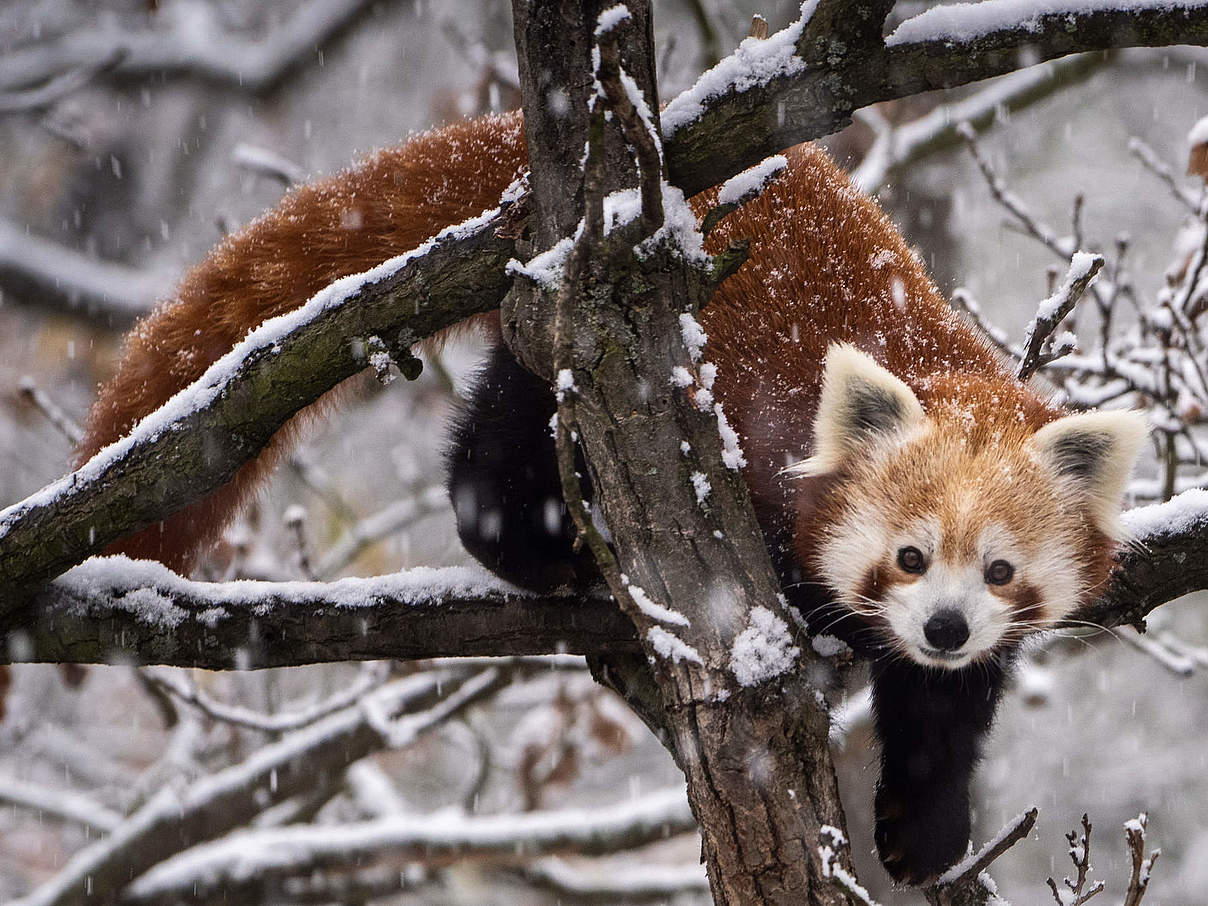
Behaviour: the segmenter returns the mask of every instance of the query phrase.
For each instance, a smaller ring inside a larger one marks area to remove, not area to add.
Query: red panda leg
[[[971,831],[970,785],[985,735],[989,730],[1011,657],[1005,653],[996,660],[957,671],[942,671],[902,661],[873,662],[873,694],[877,729],[882,745],[882,769],[876,795],[876,844],[883,864],[895,880],[912,884],[931,882],[965,855]]]
[[[540,592],[561,586],[594,584],[599,578],[588,551],[574,552],[575,529],[564,506],[550,422],[557,408],[550,385],[520,366],[505,345],[493,347],[467,405],[453,424],[447,459],[448,487],[462,544],[484,566],[509,582]],[[590,483],[584,477],[583,496],[590,500]],[[580,458],[578,473],[587,476],[586,465]]]

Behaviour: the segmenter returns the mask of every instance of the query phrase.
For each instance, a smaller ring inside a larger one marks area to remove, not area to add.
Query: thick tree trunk
[[[640,631],[648,658],[599,658],[594,665],[598,676],[620,690],[665,740],[687,776],[690,800],[700,825],[714,898],[718,904],[835,904],[848,902],[845,893],[823,880],[818,850],[821,825],[845,826],[827,743],[828,719],[801,666],[747,687],[738,684],[731,669],[731,650],[754,608],[764,608],[790,625],[740,473],[724,466],[717,418],[668,381],[672,367],[695,367],[681,335],[680,314],[696,312],[715,287],[712,271],[662,243],[640,258],[616,247],[610,235],[589,250],[582,281],[568,299],[575,424],[614,542],[617,564],[605,564],[616,594]],[[591,51],[597,16],[605,4],[563,0],[516,0],[514,9],[532,174],[537,252],[572,233],[584,215],[583,149],[589,141],[588,95],[593,89]],[[549,377],[556,372],[554,295],[535,288],[516,290],[503,310],[514,350],[530,368]],[[631,0],[621,63],[656,111],[649,4]],[[637,178],[613,116],[611,135],[603,142],[602,192],[634,187]],[[685,616],[690,624],[659,622],[635,605],[629,590],[638,585],[652,601]],[[711,489],[704,507],[690,477],[696,471],[707,477]],[[552,111],[548,99],[562,91],[570,106]]]

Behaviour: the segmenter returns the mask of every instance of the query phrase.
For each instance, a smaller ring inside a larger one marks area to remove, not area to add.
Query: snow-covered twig
[[[1161,853],[1161,849],[1155,849],[1147,857],[1145,853],[1147,822],[1147,813],[1141,813],[1138,817],[1125,822],[1124,827],[1132,864],[1129,884],[1123,906],[1139,906],[1147,889],[1153,867]]]
[[[1069,268],[1062,284],[1053,295],[1041,302],[1035,316],[1028,326],[1023,344],[1023,356],[1016,375],[1020,381],[1025,381],[1041,367],[1072,352],[1074,348],[1073,338],[1059,340],[1056,348],[1049,349],[1051,336],[1059,325],[1065,319],[1104,265],[1104,257],[1083,252],[1076,252],[1072,257]]]
[[[1195,673],[1195,662],[1191,657],[1168,646],[1161,640],[1151,638],[1146,634],[1142,634],[1133,630],[1126,629],[1118,634],[1118,638],[1122,639],[1151,658],[1164,668],[1179,677],[1187,677]]]
[[[990,865],[1011,847],[1029,834],[1036,821],[1038,809],[1034,807],[1013,818],[976,852],[946,871],[933,886],[926,890],[928,901],[935,906],[954,906],[967,900],[970,889],[977,885],[987,887],[982,875]]]
[[[352,525],[343,536],[327,549],[319,559],[315,569],[316,576],[321,579],[330,579],[350,563],[364,550],[375,543],[399,532],[431,514],[443,511],[448,505],[448,494],[442,486],[434,485],[405,496],[381,510]]]
[[[1069,844],[1068,854],[1075,867],[1077,877],[1073,880],[1067,877],[1062,880],[1067,890],[1061,890],[1053,878],[1049,876],[1047,883],[1053,895],[1056,906],[1081,906],[1104,889],[1105,885],[1104,881],[1097,881],[1088,888],[1086,886],[1090,869],[1090,837],[1092,829],[1088,814],[1083,814],[1081,821],[1082,832],[1072,831],[1067,833],[1066,838]]]
[[[705,870],[699,865],[662,865],[642,863],[639,870],[622,872],[613,870],[585,869],[563,859],[551,858],[537,861],[522,869],[523,876],[529,883],[552,892],[564,901],[576,902],[623,903],[651,900],[660,902],[689,894],[705,895],[710,890]]]
[[[414,862],[443,864],[454,858],[513,861],[518,854],[530,857],[556,853],[596,855],[625,850],[695,829],[695,822],[682,787],[645,794],[639,799],[610,807],[488,816],[467,816],[451,813],[421,817],[408,815],[351,824],[303,826],[234,833],[223,840],[197,847],[156,867],[129,887],[128,902],[153,901],[183,891],[196,898],[212,890],[235,891],[248,882],[260,885],[274,878],[303,875],[333,864],[347,864],[385,856]]]
[[[237,165],[251,172],[270,177],[279,181],[287,187],[303,182],[306,175],[305,170],[299,165],[282,155],[269,149],[241,142],[235,146],[231,153],[231,159]]]
[[[1195,195],[1177,180],[1172,170],[1144,140],[1134,135],[1129,141],[1128,148],[1141,164],[1166,185],[1177,200],[1193,214],[1199,213],[1200,202]]]
[[[102,834],[111,832],[122,822],[123,816],[83,794],[46,787],[29,781],[0,776],[0,802],[33,811],[43,816],[80,825]]]
[[[129,30],[106,18],[100,27],[85,28],[47,42],[8,50],[0,61],[0,89],[11,90],[53,79],[65,72],[99,67],[120,51],[123,55],[114,68],[120,75],[139,76],[189,73],[245,91],[260,92],[272,88],[287,74],[372,5],[368,0],[317,0],[300,6],[293,15],[264,35],[243,35],[222,30],[206,7],[197,7],[206,15],[182,18],[169,29]]]
[[[0,220],[0,281],[16,295],[33,303],[53,302],[55,306],[70,311],[79,311],[106,320],[114,326],[123,327],[150,310],[155,300],[170,283],[169,279],[119,264],[95,259]]]
[[[264,714],[245,708],[216,701],[199,689],[195,684],[184,682],[182,677],[166,671],[143,671],[148,680],[180,701],[191,705],[213,719],[250,729],[272,734],[288,732],[303,728],[356,703],[359,699],[384,683],[389,675],[389,668],[382,662],[367,662],[353,683],[321,701],[311,705],[285,709],[271,714]]]
[[[84,435],[80,425],[74,420],[47,394],[39,388],[31,376],[23,376],[19,385],[19,394],[39,411],[66,439],[74,445],[79,443]]]
[[[335,772],[392,742],[373,727],[362,709],[354,706],[256,751],[243,762],[202,778],[181,792],[168,785],[127,818],[110,835],[78,852],[59,873],[18,902],[22,906],[77,906],[84,903],[91,889],[112,893],[154,865],[191,846],[214,838],[241,826],[269,806],[310,789],[316,776]],[[414,675],[379,689],[375,697],[381,709],[414,711],[411,740],[450,716],[439,697],[443,686],[452,698],[473,678],[444,671]],[[500,671],[496,684],[479,687],[478,699],[490,693],[508,680]],[[464,707],[476,699],[464,698],[460,703]],[[417,712],[420,707],[430,707],[429,712]]]

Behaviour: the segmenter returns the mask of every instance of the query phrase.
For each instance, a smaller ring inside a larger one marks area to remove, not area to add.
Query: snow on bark
[[[97,481],[107,469],[123,458],[135,445],[153,442],[163,434],[177,430],[184,420],[235,389],[242,364],[256,352],[278,352],[286,337],[325,312],[338,307],[365,287],[383,280],[424,256],[443,243],[465,239],[487,227],[500,211],[495,209],[445,229],[421,245],[364,272],[338,279],[318,292],[299,308],[264,322],[231,350],[212,364],[198,380],[181,390],[160,407],[138,422],[126,436],[105,447],[77,470],[0,512],[0,540],[8,533],[9,527],[31,509],[52,505],[65,491],[74,490],[81,484]]]
[[[663,111],[661,117],[664,136],[668,138],[700,117],[713,100],[728,93],[746,91],[766,85],[775,78],[794,75],[805,69],[805,64],[796,53],[796,46],[817,4],[817,0],[805,0],[801,7],[801,15],[794,23],[765,39],[750,37],[743,40],[735,51],[699,77],[695,84],[672,100]]]
[[[730,668],[738,682],[744,686],[753,686],[788,672],[793,668],[801,651],[793,643],[787,624],[771,611],[763,607],[755,607],[751,611],[747,628],[736,638],[732,646]]]
[[[1004,30],[1023,30],[1039,34],[1044,28],[1044,17],[1085,15],[1097,12],[1170,12],[1202,6],[1195,0],[981,0],[975,3],[957,3],[933,7],[903,22],[885,41],[888,46],[938,41],[967,43],[994,32]]]

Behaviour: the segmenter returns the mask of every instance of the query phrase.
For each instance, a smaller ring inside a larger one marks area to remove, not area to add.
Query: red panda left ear
[[[1143,413],[1130,410],[1118,410],[1069,415],[1047,424],[1034,435],[1031,442],[1037,453],[1075,493],[1083,498],[1097,527],[1112,537],[1120,536],[1119,513],[1127,482],[1149,432],[1149,421]]]
[[[901,434],[921,424],[925,416],[921,404],[908,386],[865,353],[848,344],[833,344],[829,348],[825,362],[821,395],[813,429],[814,437],[812,456],[786,469],[784,473],[795,476],[815,475],[835,471],[852,458],[866,452],[870,444],[890,436]]]

